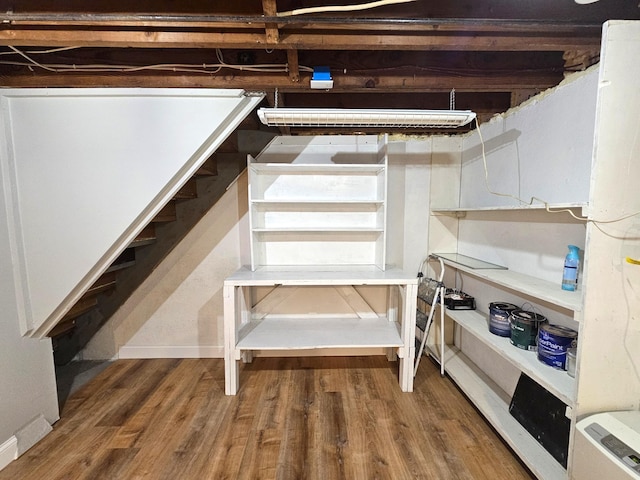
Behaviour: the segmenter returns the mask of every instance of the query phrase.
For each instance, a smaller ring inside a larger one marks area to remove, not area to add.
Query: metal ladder
[[[440,307],[440,374],[444,377],[444,310],[445,306],[444,302],[445,288],[443,281],[445,270],[443,260],[435,256],[431,255],[422,262],[421,268],[428,260],[438,260],[440,265],[440,272],[437,279],[427,278],[421,280],[418,290],[418,296],[427,303],[430,307],[428,315],[418,311],[416,315],[416,327],[422,332],[420,344],[416,355],[413,374],[415,378],[424,349],[431,325],[432,325],[438,303]]]

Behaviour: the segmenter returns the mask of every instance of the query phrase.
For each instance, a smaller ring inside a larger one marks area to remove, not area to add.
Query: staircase
[[[177,243],[184,232],[174,239],[159,245],[157,233],[164,225],[177,220],[177,203],[198,200],[198,180],[214,179],[218,174],[216,153],[208,159],[193,176],[158,213],[103,274],[84,294],[47,335],[52,338],[55,364],[59,366],[69,363],[87,343],[109,317],[133,291],[155,266]],[[151,256],[147,254],[146,265],[140,267],[138,259],[143,251],[157,247]],[[220,197],[218,195],[205,199],[205,203],[200,210],[203,214]],[[195,223],[202,215],[197,215],[188,224]],[[126,288],[120,288],[124,279],[128,279]],[[131,281],[132,277],[138,280]]]

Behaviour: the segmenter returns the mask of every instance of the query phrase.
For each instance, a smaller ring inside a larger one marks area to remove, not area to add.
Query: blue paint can
[[[566,370],[567,366],[567,350],[572,347],[576,347],[578,332],[569,328],[557,325],[547,324],[540,326],[538,334],[538,359],[545,364],[558,369]]]
[[[511,334],[510,320],[509,319],[512,312],[519,308],[515,305],[504,302],[493,302],[489,304],[490,321],[489,324],[489,331],[496,335],[504,337],[509,337]]]

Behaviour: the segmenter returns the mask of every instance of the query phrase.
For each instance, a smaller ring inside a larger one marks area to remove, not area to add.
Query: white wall
[[[488,176],[486,181],[479,133],[475,131],[464,137],[462,165],[460,206],[486,207],[491,206],[518,205],[516,198],[496,194],[513,195],[528,203],[533,196],[536,204],[546,202],[553,206],[588,202],[593,143],[598,68],[592,68],[584,73],[576,74],[559,86],[500,116],[481,126]],[[460,224],[458,252],[508,267],[512,270],[553,282],[561,282],[563,266],[568,244],[576,244],[584,251],[585,239],[585,223],[573,220],[567,213],[553,214],[516,211],[498,214],[484,212],[470,213]]]
[[[117,257],[257,103],[261,97],[246,97],[243,90],[113,89],[12,89],[0,92],[7,129],[7,155],[2,159],[10,181],[7,185],[12,213],[9,229],[17,240],[12,249],[12,256],[20,271],[20,281],[14,285],[19,303],[19,319],[23,333],[38,337],[46,334],[64,314]]]
[[[387,263],[402,269],[409,273],[417,274],[420,264],[427,254],[428,215],[430,198],[430,177],[432,149],[432,139],[427,137],[390,136],[388,151],[388,170]]]
[[[14,286],[14,265],[11,260],[10,246],[12,241],[7,226],[10,221],[6,198],[3,194],[0,198],[0,273],[0,336],[0,469],[14,457],[19,445],[11,441],[16,431],[26,426],[37,416],[43,415],[50,424],[58,419],[58,407],[51,339],[40,340],[22,337],[19,329],[17,305]],[[6,186],[7,178],[5,169],[0,168],[0,185]],[[2,141],[1,155],[5,154],[6,142]]]
[[[82,352],[83,359],[185,357],[223,357],[223,306],[222,287],[224,279],[245,263],[249,265],[247,195],[247,176],[245,171],[179,244],[161,263],[101,329]],[[219,164],[217,181],[223,188],[235,177],[237,165]]]
[[[0,319],[0,468],[46,433],[42,423],[52,423],[58,419],[58,402],[51,340],[24,337],[44,335],[75,302],[149,220],[255,106],[262,97],[245,97],[243,90],[45,89],[5,89],[0,92]]]

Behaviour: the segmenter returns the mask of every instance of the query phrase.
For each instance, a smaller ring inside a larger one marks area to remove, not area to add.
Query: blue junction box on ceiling
[[[333,87],[333,80],[332,80],[329,67],[324,66],[314,67],[312,78],[309,86],[313,89],[329,89]]]

